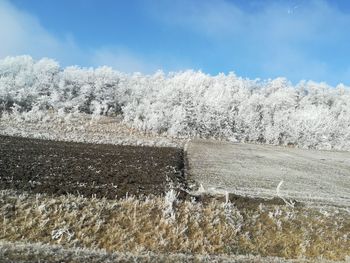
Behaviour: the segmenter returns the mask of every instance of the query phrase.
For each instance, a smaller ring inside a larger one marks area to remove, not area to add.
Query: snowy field
[[[247,196],[253,198],[265,198],[270,199],[275,197],[284,199],[287,205],[292,205],[293,201],[313,206],[327,205],[344,208],[350,210],[350,152],[306,150],[294,148],[248,144],[241,144],[204,140],[193,140],[188,143],[186,148],[187,162],[187,172],[190,180],[195,180],[198,185],[202,185],[202,191],[222,195],[227,192],[242,196]]]

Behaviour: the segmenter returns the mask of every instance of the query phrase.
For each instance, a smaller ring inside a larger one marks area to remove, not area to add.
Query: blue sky
[[[72,65],[91,66],[109,65],[118,70],[126,72],[140,71],[144,73],[152,73],[157,70],[174,71],[190,69],[199,70],[214,75],[221,72],[227,73],[233,71],[239,76],[251,78],[265,78],[285,77],[295,83],[303,79],[307,80],[324,81],[333,85],[340,83],[350,85],[350,1],[302,0],[251,0],[129,0],[6,0],[0,0],[0,58],[12,55],[29,54],[35,58],[50,57],[59,61],[62,66]]]

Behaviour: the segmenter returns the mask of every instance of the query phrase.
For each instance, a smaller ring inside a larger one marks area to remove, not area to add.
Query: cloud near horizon
[[[16,8],[6,0],[1,0],[0,3],[0,25],[0,58],[25,54],[29,54],[35,58],[48,57],[52,57],[57,59],[70,61],[69,57],[78,55],[80,51],[72,39],[68,37],[62,40],[49,33],[40,23],[36,17]],[[69,49],[69,55],[67,52]]]
[[[91,61],[93,65],[99,66],[103,65],[107,65],[117,70],[122,71],[128,73],[136,72],[151,73],[156,71],[161,68],[152,63],[148,63],[139,56],[135,55],[129,50],[125,48],[115,47],[105,47],[92,51]]]

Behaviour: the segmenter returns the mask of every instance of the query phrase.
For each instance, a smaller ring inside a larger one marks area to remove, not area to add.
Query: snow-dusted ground
[[[227,192],[255,197],[271,198],[278,195],[277,188],[280,196],[287,199],[293,199],[311,204],[326,204],[350,207],[350,152],[308,150],[264,145],[246,144],[236,144],[222,141],[200,140],[195,139],[186,144],[186,140],[153,133],[145,133],[132,128],[124,123],[119,118],[105,117],[78,113],[59,115],[55,113],[45,113],[37,115],[23,113],[4,115],[0,119],[0,134],[54,140],[124,145],[136,145],[168,147],[186,147],[190,178],[203,186],[205,191],[220,194]]]
[[[85,114],[71,114],[60,116],[53,114],[44,114],[41,116],[33,116],[32,114],[4,115],[0,120],[0,135],[6,135],[65,141],[83,142],[104,144],[125,145],[153,146],[164,147],[183,147],[184,140],[163,136],[153,133],[144,133],[131,128],[126,125],[116,118],[89,115]]]
[[[268,198],[279,196],[287,201],[291,199],[298,201],[305,202],[310,205],[326,205],[350,207],[350,152],[308,150],[284,147],[248,144],[237,144],[225,142],[202,140],[193,140],[186,145],[188,164],[187,171],[191,179],[195,180],[198,184],[203,186],[202,190],[218,194],[228,192],[244,196]]]
[[[277,196],[277,186],[279,190],[279,195],[285,198],[300,201],[307,201],[311,204],[330,204],[350,207],[350,152],[324,151],[308,150],[264,145],[246,144],[236,144],[227,142],[206,140],[194,140],[187,143],[186,148],[190,178],[203,186],[205,191],[220,194],[227,191],[240,195],[268,198]],[[34,138],[68,141],[124,145],[138,145],[168,147],[183,147],[187,140],[173,138],[153,133],[144,133],[131,128],[116,118],[104,117],[77,113],[60,116],[54,113],[46,114],[40,116],[20,114],[3,115],[0,119],[0,134]]]

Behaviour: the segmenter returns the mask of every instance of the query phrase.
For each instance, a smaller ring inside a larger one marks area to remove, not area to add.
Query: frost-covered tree
[[[191,137],[196,136],[284,145],[291,144],[301,147],[309,148],[350,150],[350,88],[343,85],[332,87],[324,83],[308,82],[303,81],[294,86],[284,78],[263,81],[244,79],[232,73],[213,76],[194,71],[174,72],[167,74],[160,71],[152,75],[134,74],[124,74],[107,67],[93,68],[68,67],[63,69],[53,60],[45,58],[37,61],[28,56],[9,57],[0,61],[0,112],[5,110],[38,114],[44,114],[47,109],[61,113],[78,112],[98,115],[121,116],[124,122],[140,130],[156,132],[178,137]]]
[[[19,105],[21,110],[27,110],[32,109],[33,105],[37,105],[41,108],[47,108],[53,91],[57,83],[60,70],[58,63],[50,59],[44,58],[36,62],[30,56],[22,56],[18,57],[9,57],[0,61],[0,102],[6,110],[15,104]]]

